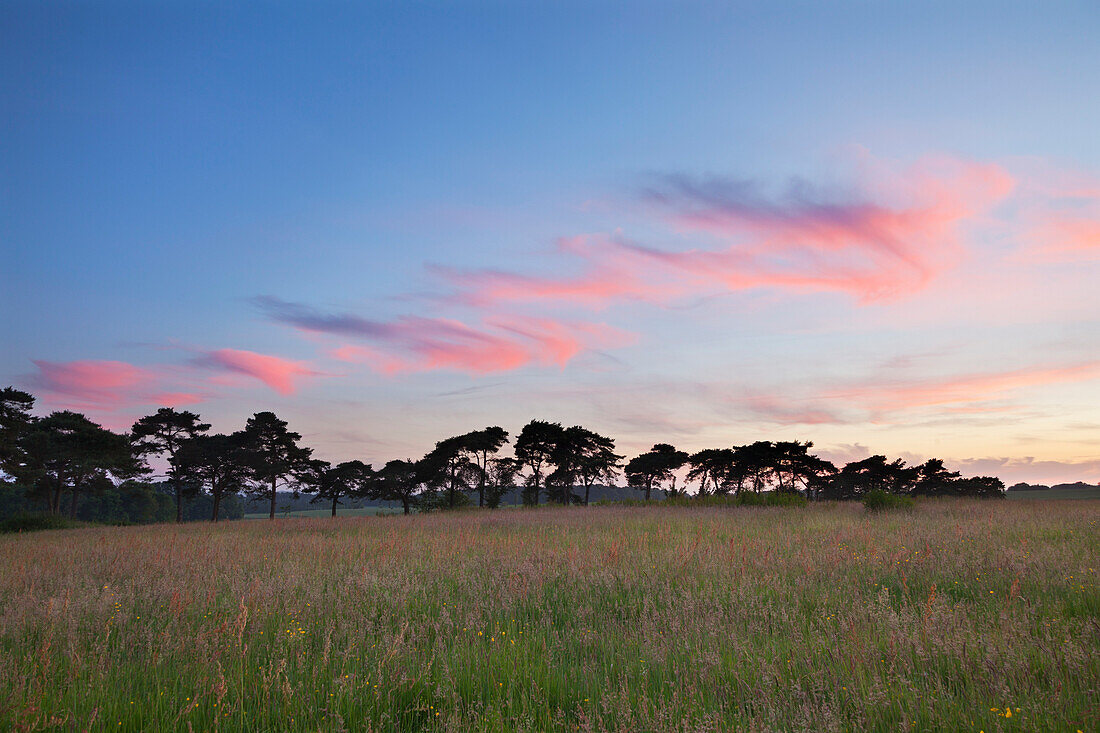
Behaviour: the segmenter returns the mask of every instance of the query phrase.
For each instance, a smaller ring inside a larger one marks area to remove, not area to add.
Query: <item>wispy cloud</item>
[[[184,362],[141,366],[118,360],[82,360],[68,361],[32,360],[37,371],[22,378],[21,383],[38,394],[44,406],[53,409],[74,409],[97,413],[132,412],[150,407],[179,407],[201,403],[219,395],[228,384],[236,383],[239,377],[256,380],[280,394],[294,394],[301,379],[323,375],[306,363],[251,351],[230,348],[210,349],[173,346],[168,351],[183,351],[192,355]]]
[[[1002,411],[1005,406],[975,404],[1012,396],[1025,389],[1055,384],[1074,383],[1100,379],[1100,362],[1095,360],[1065,365],[1037,365],[1009,370],[978,372],[945,377],[910,380],[896,379],[878,380],[870,379],[858,384],[826,390],[820,395],[821,399],[837,403],[847,403],[877,414],[931,407],[938,407],[955,412]]]
[[[797,292],[835,292],[848,294],[863,303],[900,297],[921,290],[941,271],[956,264],[962,256],[961,227],[984,215],[1012,191],[1015,179],[999,165],[938,156],[927,157],[901,170],[878,160],[860,183],[842,190],[796,181],[775,196],[759,181],[675,173],[653,176],[637,195],[644,211],[671,226],[678,234],[705,238],[689,249],[672,249],[643,245],[619,236],[588,235],[560,240],[559,250],[573,261],[577,274],[559,276],[533,275],[490,269],[479,270],[435,269],[456,290],[456,300],[479,306],[500,301],[553,302],[600,307],[629,299],[662,303],[703,292],[732,292],[763,288]]]
[[[1025,247],[1020,257],[1026,262],[1053,263],[1075,262],[1089,260],[1100,260],[1100,195],[1094,200],[1069,208],[1048,208],[1033,214],[1031,228],[1024,236]]]
[[[583,351],[626,344],[632,336],[605,324],[561,321],[553,319],[519,316],[484,316],[472,325],[456,319],[405,315],[388,321],[371,320],[347,313],[324,313],[306,306],[267,296],[254,301],[269,318],[308,333],[329,335],[343,341],[329,350],[329,356],[341,361],[362,363],[381,373],[392,374],[447,369],[477,375],[514,370],[529,365],[563,367]]]
[[[1036,483],[1053,484],[1067,482],[1089,481],[1093,483],[1100,483],[1100,459],[1062,460],[1052,460],[1028,456],[1024,457],[1005,457],[965,458],[952,461],[952,466],[967,475],[992,475],[1001,477],[1009,484],[1021,481]]]
[[[1055,264],[1093,260],[1100,260],[1100,179],[1085,172],[1054,167],[1044,161],[1028,160],[1020,164],[1027,169],[1027,175],[1021,179],[1017,217],[1017,238],[1021,247],[1014,260],[1028,264]]]
[[[736,406],[742,411],[761,421],[785,425],[815,425],[842,422],[841,418],[834,412],[821,406],[784,398],[774,395],[757,394],[744,396],[735,401]]]
[[[1020,401],[1032,389],[1061,384],[1080,384],[1100,379],[1100,361],[1085,361],[1066,364],[1039,364],[1021,368],[930,377],[906,375],[888,368],[855,380],[807,381],[734,387],[720,382],[693,382],[668,380],[646,386],[650,392],[673,396],[683,410],[719,422],[782,426],[847,425],[869,423],[913,425],[916,418],[924,419],[931,408],[939,421],[956,424],[964,420],[998,416],[1019,414],[1023,408]]]
[[[195,392],[182,392],[163,388],[167,378],[159,370],[140,367],[126,362],[107,360],[82,360],[63,362],[33,360],[37,373],[27,376],[23,382],[30,388],[38,391],[46,403],[52,407],[111,411],[143,405],[180,406],[202,402],[205,396]]]
[[[291,360],[276,356],[238,349],[224,348],[204,352],[194,358],[193,363],[198,366],[248,377],[258,380],[280,394],[289,395],[295,392],[301,379],[311,377],[322,376],[321,372],[316,371],[305,362]]]

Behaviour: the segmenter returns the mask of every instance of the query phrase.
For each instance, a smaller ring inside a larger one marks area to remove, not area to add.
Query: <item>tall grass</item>
[[[1074,731],[1100,727],[1100,591],[1097,584],[1099,504],[1080,502],[1023,503],[938,500],[918,502],[912,513],[868,515],[860,505],[815,505],[808,508],[587,508],[193,525],[79,529],[0,537],[0,729],[223,730],[539,730]]]

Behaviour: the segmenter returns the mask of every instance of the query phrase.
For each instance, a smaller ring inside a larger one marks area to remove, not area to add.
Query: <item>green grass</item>
[[[373,517],[379,514],[402,514],[402,507],[356,507],[350,508],[338,507],[338,518],[347,517]],[[276,516],[280,518],[331,518],[331,508],[324,508],[320,509],[298,510],[288,512],[277,510]],[[269,520],[269,512],[251,512],[244,515],[244,519],[258,519]]]
[[[931,500],[905,513],[868,514],[859,504],[800,507],[599,507],[423,515],[85,529],[0,537],[0,729],[493,731],[552,730],[1074,731],[1100,728],[1098,503]]]

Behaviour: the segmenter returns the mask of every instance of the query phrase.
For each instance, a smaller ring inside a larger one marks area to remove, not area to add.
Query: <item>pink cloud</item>
[[[32,360],[39,372],[27,377],[25,381],[28,387],[41,393],[44,403],[55,408],[97,411],[111,411],[149,405],[177,407],[204,401],[206,396],[196,392],[183,392],[163,389],[176,378],[161,367],[145,368],[125,362],[109,360],[81,360],[66,362],[55,362],[44,360]]]
[[[386,321],[373,320],[348,313],[323,313],[299,304],[266,297],[257,300],[257,304],[273,319],[308,335],[340,338],[341,343],[329,351],[329,356],[340,361],[364,363],[376,371],[387,374],[437,370],[454,370],[476,375],[513,370],[529,365],[562,367],[583,351],[629,343],[633,336],[603,324],[566,322],[552,319],[509,315],[483,315],[473,325],[457,319],[406,315]]]
[[[513,317],[489,319],[489,325],[527,341],[531,346],[532,361],[539,364],[549,364],[563,367],[581,352],[592,349],[624,346],[634,342],[634,335],[601,323],[566,322],[545,318],[525,318]]]
[[[679,233],[708,237],[714,246],[674,250],[646,247],[617,238],[590,235],[562,240],[558,248],[580,263],[580,273],[566,276],[537,276],[490,270],[464,271],[440,268],[435,271],[457,288],[456,299],[475,306],[504,301],[548,301],[597,307],[628,299],[662,302],[689,295],[766,288],[800,292],[841,292],[865,302],[901,297],[921,290],[938,274],[963,258],[961,229],[979,220],[1012,191],[1016,180],[1000,166],[944,157],[927,157],[902,170],[880,163],[864,176],[857,195],[839,194],[800,182],[780,198],[763,196],[756,183],[717,178],[662,177],[645,193],[646,210],[671,224]]]
[[[258,380],[280,394],[289,395],[295,392],[299,378],[317,376],[321,373],[312,369],[304,362],[290,360],[275,356],[239,349],[225,348],[206,352],[198,361],[205,366],[223,369],[230,373],[244,375]]]
[[[42,391],[55,400],[69,400],[75,405],[87,405],[105,408],[112,408],[135,401],[137,392],[145,389],[155,381],[155,375],[149,371],[125,362],[86,360],[66,362],[54,362],[43,360],[32,360],[40,372],[28,379],[29,384]]]
[[[970,412],[988,411],[970,404],[1005,397],[1023,389],[1053,384],[1082,382],[1100,378],[1100,360],[1065,366],[1038,366],[1004,371],[972,374],[906,383],[898,382],[869,383],[855,387],[826,392],[820,396],[825,399],[851,402],[876,412],[888,412],[935,406],[958,405]]]
[[[966,475],[994,475],[1000,477],[1008,486],[1018,482],[1038,483],[1048,485],[1083,481],[1095,484],[1100,483],[1100,459],[1064,460],[1039,459],[1030,457],[969,458],[959,459],[948,462],[952,468],[962,471]]]
[[[632,336],[602,324],[568,323],[536,318],[509,318],[489,319],[475,327],[450,319],[404,317],[389,323],[388,337],[376,345],[345,344],[331,351],[330,355],[339,360],[363,363],[382,373],[391,374],[447,369],[478,375],[513,370],[530,365],[563,367],[584,350],[627,344]]]
[[[559,239],[557,249],[558,254],[580,260],[582,272],[576,275],[559,277],[511,273],[493,269],[467,271],[437,266],[431,267],[432,271],[459,289],[456,299],[469,305],[484,306],[499,302],[564,302],[599,309],[614,301],[629,300],[663,302],[671,295],[680,294],[677,286],[672,293],[654,287],[654,280],[659,280],[659,273],[651,272],[645,259],[610,237],[598,234],[589,234]]]
[[[1053,168],[1048,165],[1036,166],[1032,160],[1031,175],[1026,181],[1019,196],[1020,242],[1023,246],[1015,261],[1031,264],[1050,264],[1100,259],[1100,180],[1083,172]]]
[[[1028,247],[1023,257],[1024,260],[1034,262],[1069,262],[1083,260],[1100,259],[1100,198],[1097,198],[1097,213],[1095,217],[1088,217],[1082,214],[1046,213],[1025,236]]]
[[[1026,390],[1051,385],[1080,383],[1100,379],[1100,360],[1066,365],[1042,365],[1010,370],[984,372],[923,379],[908,379],[882,375],[851,383],[808,387],[798,384],[757,391],[731,389],[728,385],[709,383],[693,386],[706,406],[719,406],[723,415],[744,417],[781,425],[815,425],[872,422],[889,422],[914,411],[935,407],[938,415],[950,420],[1002,415],[1020,412],[1019,404],[1005,403]]]
[[[756,416],[767,421],[785,425],[799,424],[814,425],[836,423],[840,421],[839,417],[833,413],[820,407],[801,404],[797,401],[788,401],[777,396],[759,395],[751,395],[742,399],[737,406],[752,413]]]
[[[197,393],[183,392],[158,392],[149,396],[152,403],[163,406],[176,408],[199,403],[205,401],[206,397]]]

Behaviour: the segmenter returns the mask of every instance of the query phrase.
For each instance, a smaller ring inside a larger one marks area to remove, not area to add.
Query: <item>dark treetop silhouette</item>
[[[166,456],[169,466],[165,487],[174,500],[176,522],[184,519],[184,507],[205,496],[207,516],[216,521],[226,500],[244,494],[265,500],[273,520],[280,488],[314,494],[312,502],[327,501],[334,517],[345,500],[396,501],[405,513],[468,506],[476,495],[477,506],[493,509],[518,488],[524,505],[537,505],[544,494],[549,502],[589,504],[592,488],[613,484],[623,469],[628,485],[644,492],[644,498],[683,496],[692,481],[699,496],[796,495],[813,500],[854,500],[876,491],[895,495],[1004,497],[1004,484],[994,477],[963,478],[935,458],[917,466],[875,455],[838,468],[812,453],[813,442],[766,441],[702,450],[690,455],[662,442],[624,464],[622,456],[615,453],[615,440],[581,426],[564,427],[559,423],[532,419],[517,435],[512,456],[500,455],[509,437],[498,425],[443,439],[420,460],[390,460],[377,472],[360,459],[333,464],[312,457],[312,450],[272,412],[257,412],[236,433],[211,435],[197,414],[165,407],[135,422],[129,435],[115,433],[72,411],[58,411],[41,418],[33,415],[34,397],[10,387],[0,391],[0,516],[36,503],[50,513],[79,517],[81,496],[112,496],[116,501],[149,503],[161,489],[140,479],[151,472],[146,462],[152,456]],[[126,511],[125,517],[163,517],[157,510]]]

